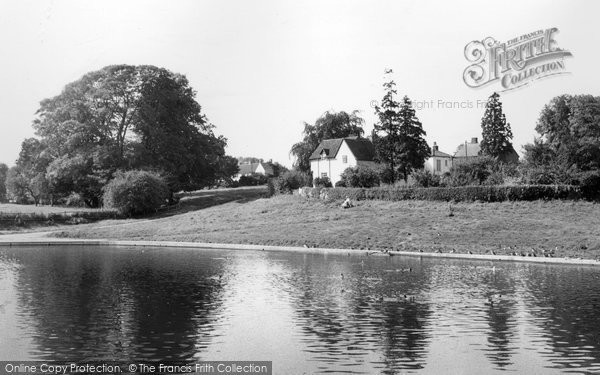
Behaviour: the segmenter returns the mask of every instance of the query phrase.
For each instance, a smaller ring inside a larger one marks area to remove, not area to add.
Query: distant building
[[[481,145],[478,141],[478,138],[475,137],[471,139],[471,142],[466,142],[458,146],[453,158],[453,163],[455,166],[460,164],[480,157],[481,149]],[[514,149],[512,145],[510,145],[509,149],[501,155],[499,156],[499,160],[505,163],[514,163],[518,162],[519,158],[518,153]]]
[[[362,165],[367,166],[375,166],[378,164],[374,161],[375,151],[374,147],[370,139],[356,137],[340,138],[323,140],[314,151],[310,157],[310,162],[313,178],[320,177],[328,177],[333,185],[340,180],[342,173],[348,168]]]
[[[465,141],[464,144],[460,144],[457,149],[453,156],[453,164],[458,165],[477,158],[480,156],[481,147],[479,143],[477,137],[473,137],[470,142]]]
[[[453,163],[453,159],[452,155],[439,151],[439,147],[435,141],[433,144],[431,155],[425,162],[425,169],[436,175],[441,175],[447,172],[449,172],[452,167]]]
[[[272,164],[268,162],[264,162],[252,163],[248,162],[246,163],[241,163],[237,166],[239,167],[239,172],[234,176],[234,180],[239,180],[241,176],[244,176],[254,174],[261,174],[267,176],[274,176],[274,168]]]

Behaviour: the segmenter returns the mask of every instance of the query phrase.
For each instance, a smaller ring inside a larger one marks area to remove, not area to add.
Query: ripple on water
[[[12,344],[0,344],[0,357],[11,358],[18,353],[27,353],[33,359],[113,359],[168,360],[269,359],[299,373],[396,373],[400,371],[427,373],[463,371],[466,362],[479,372],[516,371],[596,372],[600,370],[600,316],[600,271],[591,268],[392,257],[376,257],[232,251],[221,250],[147,249],[142,253],[121,249],[68,248],[44,249],[0,249],[0,312],[4,318],[0,323]]]

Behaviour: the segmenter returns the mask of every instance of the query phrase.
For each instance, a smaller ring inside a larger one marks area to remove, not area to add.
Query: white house
[[[350,167],[354,167],[362,165],[374,167],[378,164],[373,160],[375,155],[374,147],[372,143],[369,139],[356,137],[340,138],[323,140],[315,150],[310,157],[311,170],[314,178],[319,177],[328,177],[333,185],[340,180],[342,172]]]
[[[465,141],[464,144],[460,144],[457,149],[453,156],[454,164],[457,165],[470,161],[474,160],[480,156],[481,147],[477,137],[473,137],[470,142]]]
[[[270,163],[266,162],[251,163],[247,162],[248,163],[240,163],[238,166],[240,171],[234,176],[234,180],[239,180],[241,176],[249,175],[254,174],[261,174],[267,176],[274,176],[274,168]]]
[[[426,160],[425,165],[425,169],[436,175],[441,175],[447,172],[449,172],[452,167],[453,163],[453,157],[446,153],[440,151],[438,146],[435,141],[433,144],[431,156]]]

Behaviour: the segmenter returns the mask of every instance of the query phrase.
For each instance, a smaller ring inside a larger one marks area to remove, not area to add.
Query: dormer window
[[[320,154],[321,158],[321,159],[325,159],[327,158],[329,154],[329,150],[327,149],[323,149]]]

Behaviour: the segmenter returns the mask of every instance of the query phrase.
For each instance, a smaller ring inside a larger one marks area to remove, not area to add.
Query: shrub
[[[526,184],[530,184],[549,185],[557,183],[557,177],[555,171],[550,168],[542,166],[536,167],[531,166],[529,167],[522,167],[522,177],[521,181]]]
[[[169,195],[169,190],[166,183],[162,177],[156,173],[147,171],[135,170],[124,172],[118,172],[115,176],[104,188],[103,200],[106,207],[116,209],[120,214],[129,216],[145,214],[153,212],[164,204]]]
[[[490,173],[486,179],[484,183],[486,185],[502,185],[504,182],[504,176],[502,172],[500,171],[495,171],[491,173]]]
[[[230,178],[226,178],[228,179],[222,179],[217,182],[215,187],[218,188],[236,188],[240,186],[240,185],[239,181],[236,181]]]
[[[268,178],[268,177],[262,174],[256,173],[252,173],[248,175],[241,176],[239,180],[239,186],[257,186],[267,184]]]
[[[521,166],[522,181],[526,184],[555,184],[578,185],[580,181],[581,172],[577,168],[575,165],[570,166],[566,166],[560,163],[553,163],[553,164],[537,166],[533,165],[527,165]]]
[[[585,199],[592,200],[600,200],[600,171],[592,171],[588,172],[582,172],[579,177],[580,181],[579,186],[582,195]]]
[[[341,179],[347,187],[359,187],[368,188],[380,185],[379,171],[373,168],[365,166],[358,166],[356,167],[350,167],[345,170],[341,175]]]
[[[393,170],[388,167],[383,167],[378,170],[378,174],[380,182],[380,183],[387,184],[391,184],[398,179],[393,178],[395,174]]]
[[[440,186],[441,182],[440,176],[432,174],[429,170],[419,170],[412,173],[412,178],[413,176],[414,185],[418,187],[436,187]]]
[[[267,187],[268,193],[267,193],[269,197],[270,197],[276,194],[276,188],[275,186],[277,183],[278,178],[269,178],[267,182]]]
[[[327,177],[318,177],[313,180],[313,185],[316,187],[332,187],[332,185],[330,179]]]
[[[459,186],[480,185],[485,183],[488,178],[497,168],[497,163],[493,158],[482,156],[469,161],[463,162],[453,167],[450,172],[450,177],[448,181],[450,186]]]
[[[65,205],[71,207],[85,207],[86,205],[84,199],[80,194],[73,192],[70,195],[65,198]]]
[[[312,180],[311,176],[305,173],[293,170],[291,171],[286,171],[279,177],[270,179],[268,185],[270,195],[279,194],[288,194],[297,189],[301,187],[312,187]]]
[[[338,187],[346,187],[346,185],[344,181],[342,180],[340,180],[336,182],[335,185],[336,189]]]

